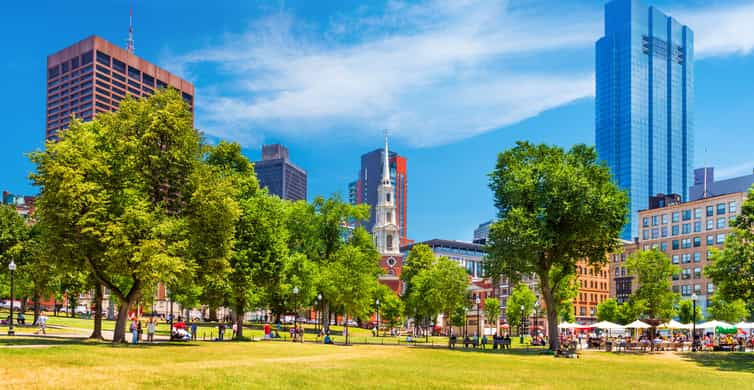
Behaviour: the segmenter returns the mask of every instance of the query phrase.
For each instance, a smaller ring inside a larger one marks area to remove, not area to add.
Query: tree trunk
[[[114,331],[113,344],[122,343],[126,343],[126,327],[128,320],[128,314],[130,309],[138,300],[140,293],[141,282],[137,280],[132,287],[129,293],[124,298],[118,297],[120,302],[118,314]],[[171,317],[171,319],[171,325],[173,322]]]
[[[34,303],[33,301],[34,309],[34,313],[33,324],[36,325],[41,312],[40,294],[39,290],[35,284],[33,296],[34,296]]]
[[[547,314],[550,350],[557,351],[560,346],[560,341],[557,324],[557,308],[554,301],[553,296],[548,277],[540,274],[540,288],[545,302]]]
[[[94,289],[95,312],[94,319],[94,329],[92,333],[89,338],[91,339],[104,340],[102,333],[102,311],[103,289],[101,285],[97,283]]]
[[[217,322],[218,320],[217,311],[217,307],[215,306],[210,306],[209,309],[209,321],[212,322]]]
[[[243,307],[241,306],[236,306],[235,311],[235,321],[237,330],[236,333],[235,339],[237,340],[241,340],[243,336],[243,314],[237,314],[239,313],[243,313]]]

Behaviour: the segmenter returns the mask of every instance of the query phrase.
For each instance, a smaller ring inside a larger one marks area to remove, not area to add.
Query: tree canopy
[[[670,258],[657,249],[635,252],[627,261],[626,266],[628,272],[637,276],[639,287],[634,293],[631,299],[642,302],[643,310],[638,314],[647,318],[659,320],[663,322],[667,321],[673,317],[675,313],[674,309],[679,298],[677,293],[672,292],[671,277],[679,273],[679,268],[671,263]]]
[[[498,221],[491,226],[488,250],[490,260],[487,268],[492,276],[504,275],[516,281],[523,275],[536,274],[547,311],[549,334],[558,334],[557,321],[561,303],[557,298],[562,289],[570,289],[577,261],[586,260],[592,265],[602,265],[606,260],[606,254],[618,248],[618,237],[626,221],[628,200],[625,192],[619,190],[611,179],[609,169],[599,162],[594,148],[576,144],[568,152],[558,147],[519,142],[516,146],[500,154],[495,169],[490,175],[490,187],[493,192],[495,206],[498,210]],[[550,349],[559,348],[559,337],[550,337]]]

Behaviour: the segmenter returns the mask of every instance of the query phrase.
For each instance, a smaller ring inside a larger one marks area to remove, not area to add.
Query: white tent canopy
[[[634,329],[646,329],[651,328],[651,326],[639,320],[637,320],[625,326],[625,328]]]
[[[558,325],[559,330],[560,329],[576,329],[580,327],[578,324],[571,323],[565,322],[563,322]]]
[[[621,330],[625,329],[625,327],[608,321],[603,321],[590,325],[590,327],[606,330]]]
[[[754,323],[750,322],[740,322],[734,325],[736,328],[743,329],[754,329]]]
[[[691,329],[691,324],[683,324],[679,322],[672,319],[669,322],[662,324],[658,326],[659,328],[674,329]]]
[[[716,327],[720,327],[729,328],[734,326],[726,322],[714,320],[710,321],[699,324],[696,325],[696,328],[701,329],[715,329]]]

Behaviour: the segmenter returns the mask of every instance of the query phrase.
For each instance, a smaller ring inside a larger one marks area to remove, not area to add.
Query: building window
[[[707,293],[709,294],[713,294],[714,292],[714,287],[713,283],[707,283]]]
[[[684,296],[690,296],[691,294],[691,286],[687,285],[682,285],[681,288],[681,295]]]
[[[667,242],[663,241],[662,243],[661,241],[661,251],[663,252],[667,252],[668,249]]]
[[[673,255],[672,258],[672,263],[675,264],[679,264],[679,255]]]
[[[657,215],[653,215],[651,218],[652,220],[652,226],[657,226],[658,224],[658,217]]]
[[[664,238],[668,237],[668,230],[667,226],[663,226],[662,228],[661,226],[661,236]]]
[[[679,241],[677,240],[673,240],[672,243],[672,249],[674,250],[678,250],[679,248]]]
[[[701,254],[699,252],[695,252],[694,255],[694,261],[695,263],[699,263],[701,260]]]
[[[675,236],[679,235],[679,225],[673,225],[672,228],[672,235]]]
[[[714,245],[714,236],[710,235],[708,235],[707,238],[707,245]]]
[[[126,64],[116,59],[113,59],[112,62],[112,68],[122,73],[125,73],[126,71]]]
[[[695,208],[694,211],[694,218],[697,219],[701,219],[703,214],[703,210],[700,208]]]
[[[737,211],[737,203],[736,201],[732,201],[730,202],[729,203],[729,210],[728,208],[729,213],[736,213]]]
[[[691,239],[683,239],[682,242],[682,248],[685,249],[691,248]]]
[[[388,250],[392,250],[393,246],[393,238],[391,234],[387,235],[386,244],[386,246]]]
[[[711,205],[706,207],[706,216],[709,217],[713,216],[714,214],[714,207]]]
[[[687,253],[683,254],[682,255],[682,262],[683,264],[687,264],[691,262],[691,255]]]
[[[720,229],[727,227],[727,221],[725,217],[718,217],[717,220],[717,228]]]
[[[706,228],[708,231],[714,229],[714,219],[712,218],[708,218],[706,222]]]
[[[158,79],[157,82],[157,88],[159,89],[163,89],[167,88],[168,85],[164,82]]]
[[[97,59],[97,63],[98,62],[109,67],[110,65],[110,56],[109,56],[106,54],[99,51],[98,50],[96,55]]]
[[[690,223],[686,223],[682,225],[682,234],[687,234],[691,233],[691,225]]]
[[[644,240],[648,240],[649,239],[649,235],[650,233],[649,229],[644,229],[642,235],[642,236]]]
[[[141,81],[141,73],[139,70],[129,66],[128,69],[128,77],[134,79],[138,81]]]
[[[694,279],[698,279],[701,278],[701,268],[697,267],[695,267],[694,270]]]
[[[702,231],[702,226],[701,221],[698,221],[694,222],[694,232],[696,232],[697,233]]]
[[[663,226],[664,225],[668,224],[668,218],[667,214],[662,214],[661,218],[662,222]]]
[[[718,234],[717,237],[717,244],[723,244],[725,241],[725,234]]]
[[[93,59],[93,55],[92,51],[90,51],[81,55],[81,61],[82,65],[85,65],[91,63]]]
[[[684,221],[691,220],[692,215],[691,210],[683,210],[683,219]]]
[[[674,223],[679,222],[680,215],[679,212],[673,212],[672,215],[672,222]]]
[[[146,74],[144,74],[143,77],[143,83],[144,83],[152,87],[154,86],[154,83],[155,81],[153,77]]]
[[[726,210],[726,204],[724,203],[721,203],[717,204],[717,213],[718,215],[725,214]]]
[[[58,76],[60,73],[59,66],[55,66],[48,69],[48,78],[52,78]]]
[[[652,239],[656,239],[659,238],[659,229],[656,228],[652,228],[651,233]]]
[[[696,247],[700,247],[701,245],[701,237],[697,237],[699,236],[693,238],[693,246]]]

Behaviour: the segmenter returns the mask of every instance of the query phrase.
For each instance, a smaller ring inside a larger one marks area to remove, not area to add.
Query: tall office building
[[[720,180],[715,180],[713,167],[698,168],[694,170],[694,182],[689,191],[689,200],[693,201],[721,195],[739,192],[747,193],[754,184],[754,173],[747,175]]]
[[[172,87],[181,92],[184,99],[193,112],[194,100],[194,88],[193,84],[137,56],[132,52],[117,46],[97,36],[92,36],[47,57],[47,85],[46,140],[57,140],[58,132],[68,128],[73,114],[87,122],[99,113],[117,110],[120,102],[128,95],[135,97],[148,96],[161,88]]]
[[[375,222],[375,211],[378,199],[378,187],[380,183],[382,172],[384,149],[377,149],[362,156],[359,177],[355,182],[349,183],[349,200],[351,204],[370,204],[370,218],[364,227],[371,232]],[[399,227],[400,245],[407,245],[412,241],[408,239],[407,196],[407,159],[394,152],[389,152],[390,179],[394,186],[396,213],[396,222]]]
[[[693,144],[693,63],[694,55],[692,30],[653,7],[644,6],[639,0],[613,0],[605,5],[605,35],[596,42],[596,145],[599,156],[610,168],[616,182],[630,197],[630,222],[625,228],[621,238],[630,240],[638,234],[638,210],[647,209],[649,197],[658,193],[677,193],[687,200],[689,187],[692,182]]]
[[[262,149],[262,160],[256,162],[254,168],[258,178],[260,187],[264,187],[268,188],[270,194],[276,195],[283,199],[290,200],[307,200],[307,172],[290,162],[288,149],[278,143],[272,145],[264,145]]]

